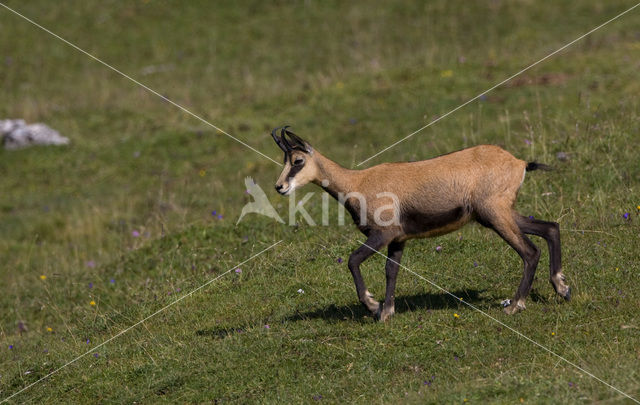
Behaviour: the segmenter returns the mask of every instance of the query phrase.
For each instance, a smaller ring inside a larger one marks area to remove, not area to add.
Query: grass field
[[[346,259],[363,239],[354,226],[289,226],[252,214],[236,225],[242,206],[251,199],[245,192],[244,177],[253,177],[284,217],[289,203],[272,189],[282,168],[0,6],[0,117],[47,123],[71,139],[71,145],[0,152],[0,402],[81,355],[85,356],[8,400],[12,403],[243,403],[252,402],[283,403],[633,403],[627,397],[406,271],[399,271],[395,315],[387,324],[375,323],[358,302]],[[291,1],[266,2],[88,1],[2,1],[7,5],[279,162],[282,155],[268,133],[285,122],[327,156],[349,168],[634,5],[631,1],[435,1],[394,3]],[[521,260],[497,235],[477,225],[450,235],[408,243],[402,264],[632,397],[640,400],[640,103],[640,7],[362,166],[389,161],[418,160],[483,143],[499,144],[518,157],[552,164],[556,171],[531,173],[521,188],[518,211],[561,223],[564,271],[573,290],[572,302],[562,303],[548,283],[546,246],[526,311],[511,317],[503,314],[499,301],[512,296],[521,276]],[[370,290],[380,299],[384,290],[384,258],[375,256],[362,266]],[[307,185],[315,194],[305,206],[318,223],[321,218],[321,192]],[[278,241],[282,242],[244,264],[240,264]],[[331,223],[336,223],[337,205],[332,205]],[[181,298],[143,323],[139,321]],[[220,276],[190,296],[185,294]]]

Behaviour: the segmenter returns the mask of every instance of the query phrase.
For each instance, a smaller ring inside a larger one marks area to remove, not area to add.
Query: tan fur
[[[540,256],[540,250],[526,237],[525,233],[540,236],[546,239],[549,246],[551,283],[560,295],[569,301],[571,293],[561,272],[559,224],[519,215],[513,208],[519,190],[527,170],[546,167],[533,162],[529,165],[497,146],[481,145],[423,161],[400,163],[386,163],[362,170],[352,170],[342,167],[324,156],[284,127],[279,139],[274,129],[271,136],[285,153],[285,166],[276,184],[277,191],[286,195],[310,182],[317,184],[346,206],[359,229],[367,236],[367,241],[350,255],[348,266],[354,279],[359,301],[381,321],[389,319],[394,313],[395,285],[405,241],[409,239],[429,237],[445,234],[457,230],[473,219],[497,232],[522,258],[524,265],[524,274],[514,298],[504,311],[510,315],[525,309],[525,298],[529,293]],[[387,286],[384,304],[378,304],[366,288],[359,267],[362,262],[385,246],[389,246],[386,266]]]
[[[285,166],[276,184],[287,190],[290,185],[287,175],[295,158],[306,158],[305,167],[294,177],[296,189],[310,182],[322,186],[323,179],[328,181],[327,191],[337,193],[358,192],[365,197],[367,204],[367,223],[375,228],[374,213],[378,207],[389,204],[391,199],[375,197],[378,193],[389,192],[398,196],[401,202],[400,208],[403,212],[412,211],[423,216],[432,216],[442,214],[456,207],[472,207],[470,213],[440,227],[420,233],[408,233],[400,226],[388,226],[387,230],[394,229],[394,240],[437,236],[457,230],[472,219],[472,212],[483,209],[488,204],[494,205],[498,201],[500,205],[510,207],[514,204],[526,165],[524,161],[516,158],[499,147],[490,145],[481,145],[424,161],[400,163],[386,163],[362,170],[350,170],[342,167],[325,157],[316,150],[311,155],[298,151],[293,151],[291,159],[285,160]],[[356,203],[355,198],[349,201]]]

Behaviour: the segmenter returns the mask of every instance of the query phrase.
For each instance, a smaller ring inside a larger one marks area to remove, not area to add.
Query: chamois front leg
[[[395,292],[396,280],[403,252],[404,242],[393,242],[389,244],[388,251],[388,255],[385,268],[386,272],[386,289],[385,300],[380,315],[380,321],[384,322],[395,313],[395,304],[394,300],[395,296]]]
[[[374,299],[372,294],[367,289],[360,271],[360,264],[373,255],[377,251],[385,246],[384,238],[379,234],[370,235],[365,243],[354,251],[352,253],[349,258],[348,266],[352,274],[360,302],[376,317],[380,315],[381,305]]]

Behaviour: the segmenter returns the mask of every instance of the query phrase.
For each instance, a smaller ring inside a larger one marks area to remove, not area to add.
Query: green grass
[[[280,240],[284,242],[233,271],[13,398],[11,402],[118,403],[198,402],[463,403],[619,403],[625,397],[407,272],[399,272],[396,316],[386,324],[375,323],[359,305],[345,260],[363,237],[352,227],[285,226],[253,215],[234,225],[248,197],[242,179],[252,175],[283,216],[289,203],[271,189],[281,168],[0,7],[0,117],[45,122],[72,139],[71,146],[0,152],[0,401]],[[130,2],[69,1],[60,3],[7,1],[6,4],[278,161],[282,156],[267,132],[285,122],[325,154],[349,168],[633,5],[596,2],[419,2],[370,6],[368,2],[179,2],[154,0]],[[637,150],[640,136],[638,11],[634,11],[366,164],[427,158],[480,143],[499,144],[520,158],[553,164],[555,172],[529,174],[519,195],[519,211],[561,223],[565,273],[574,292],[571,303],[559,302],[547,280],[548,255],[545,248],[527,311],[508,318],[498,303],[513,294],[521,275],[521,260],[499,237],[476,225],[445,237],[409,242],[402,264],[630,395],[640,397],[639,243],[640,167]],[[383,258],[375,256],[362,266],[370,290],[380,299],[384,288]],[[307,207],[312,217],[320,222],[321,194],[316,191]],[[556,160],[558,151],[568,154],[569,161]],[[332,224],[338,209],[332,204]]]

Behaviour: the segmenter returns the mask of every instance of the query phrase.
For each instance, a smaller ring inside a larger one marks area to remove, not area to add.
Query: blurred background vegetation
[[[400,275],[398,296],[408,297],[391,325],[376,325],[360,309],[344,262],[360,238],[353,227],[287,227],[253,215],[234,226],[247,196],[243,178],[252,175],[284,217],[289,202],[271,190],[281,168],[0,6],[0,117],[46,123],[71,139],[71,145],[0,152],[0,399],[5,397],[80,354],[138,320],[282,238],[283,245],[214,285],[125,336],[21,395],[16,401],[239,401],[357,401],[459,402],[468,399],[501,403],[528,400],[535,402],[619,401],[620,395],[505,331],[478,314],[453,303],[408,273]],[[375,4],[363,1],[189,2],[151,1],[4,1],[10,7],[278,161],[282,158],[268,133],[284,123],[326,155],[349,168],[630,7],[633,2],[565,1],[418,1]],[[552,164],[555,172],[528,175],[517,207],[521,212],[562,223],[566,273],[576,291],[573,303],[559,306],[547,281],[545,252],[528,312],[505,321],[630,393],[638,395],[638,228],[640,165],[638,158],[640,37],[639,12],[635,10],[366,164],[423,159],[481,143],[499,144],[520,158]],[[501,317],[498,302],[511,295],[520,277],[520,261],[497,237],[478,227],[467,227],[462,233],[412,244],[406,256],[407,265]],[[382,259],[366,264],[368,281],[379,298],[383,287]],[[320,219],[320,192],[306,205],[313,218]],[[452,312],[466,311],[467,324],[452,324]],[[445,247],[441,255],[434,252],[436,243]]]

